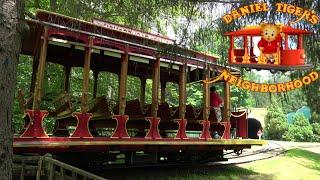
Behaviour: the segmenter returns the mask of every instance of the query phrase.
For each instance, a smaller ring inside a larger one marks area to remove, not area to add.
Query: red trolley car
[[[246,115],[230,120],[230,87],[228,83],[221,81],[224,85],[224,98],[225,104],[222,122],[218,123],[215,118],[214,112],[210,108],[209,84],[203,83],[203,108],[199,109],[186,104],[186,83],[197,81],[199,76],[207,80],[214,74],[219,72],[223,67],[216,64],[216,57],[175,46],[174,51],[167,51],[173,47],[174,41],[165,37],[148,33],[99,20],[88,22],[45,11],[39,10],[36,15],[37,19],[26,20],[30,27],[30,32],[24,40],[21,53],[34,57],[33,74],[31,89],[33,96],[32,107],[26,107],[25,125],[21,133],[14,138],[14,153],[21,153],[54,153],[65,158],[78,157],[83,152],[89,161],[98,153],[107,161],[111,161],[111,153],[124,153],[126,162],[132,162],[138,151],[142,151],[146,154],[155,154],[155,161],[166,160],[188,160],[193,159],[204,160],[214,157],[220,160],[223,156],[223,150],[240,150],[256,145],[263,145],[265,141],[246,139],[247,135]],[[49,111],[41,109],[44,74],[47,62],[56,63],[62,65],[65,71],[64,93],[59,97],[60,106],[56,108],[55,112],[49,112],[51,116],[55,118],[56,125],[52,135],[48,136],[42,124]],[[112,108],[109,101],[105,96],[97,97],[97,91],[98,75],[103,72],[109,72],[117,74],[119,78],[119,101]],[[73,67],[83,67],[83,81],[80,112],[75,112],[70,94],[70,72]],[[137,99],[128,101],[126,99],[127,79],[128,75],[138,77],[141,83],[141,94]],[[179,107],[170,107],[165,100],[165,90],[167,81],[179,84]],[[152,79],[152,104],[145,104],[146,79]],[[89,99],[89,83],[90,69],[93,73],[94,79],[92,100]],[[239,126],[237,135],[241,135],[241,139],[230,139],[230,129]],[[98,128],[106,128],[112,131],[110,137],[98,133]],[[216,131],[220,134],[218,139],[213,139],[211,135],[212,131]],[[199,136],[195,137],[190,136],[189,131],[198,132]],[[75,126],[75,130],[71,134],[69,126]],[[234,74],[240,74],[236,69],[231,69]],[[74,158],[80,161],[86,158]],[[93,105],[89,105],[90,100]],[[169,136],[171,132],[173,136]]]
[[[258,45],[254,43],[254,37],[261,37],[261,28],[258,24],[257,26],[248,26],[238,30],[224,34],[230,38],[229,59],[229,65],[237,67],[241,67],[249,69],[265,69],[272,70],[287,71],[303,69],[310,69],[314,67],[310,64],[306,64],[305,60],[306,58],[305,52],[303,48],[303,35],[311,34],[309,31],[293,28],[290,26],[282,25],[282,31],[284,34],[284,41],[280,42],[280,47],[277,51],[277,57],[275,57],[279,59],[279,64],[269,63],[264,60],[258,60],[264,58],[264,54],[257,55],[257,52],[254,51],[254,47]],[[241,38],[241,42],[243,42],[242,48],[235,48],[235,38]],[[297,44],[296,48],[290,48],[288,43]]]

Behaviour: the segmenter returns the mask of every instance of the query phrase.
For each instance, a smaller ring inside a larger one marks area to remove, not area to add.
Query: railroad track
[[[147,164],[125,165],[107,166],[103,167],[103,170],[118,169],[131,169],[152,168],[173,167],[181,167],[186,168],[196,166],[198,167],[213,166],[232,165],[251,162],[260,160],[267,159],[283,154],[285,152],[285,148],[281,145],[277,143],[272,142],[267,145],[267,146],[260,149],[254,150],[244,150],[243,149],[242,154],[238,155],[235,153],[230,151],[225,153],[225,158],[229,160],[228,161],[224,161],[210,162],[210,159],[205,161],[206,162],[192,163],[169,163]]]
[[[229,160],[228,161],[222,162],[217,162],[207,163],[210,165],[232,165],[246,163],[272,158],[280,155],[286,152],[287,151],[285,147],[282,145],[278,143],[274,142],[269,142],[267,146],[263,147],[262,149],[254,150],[255,151],[249,150],[244,150],[243,149],[242,154],[238,155],[235,153],[230,153],[230,152],[225,155],[225,158]]]

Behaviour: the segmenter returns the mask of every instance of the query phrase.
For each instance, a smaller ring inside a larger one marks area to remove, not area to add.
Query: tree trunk
[[[40,8],[40,5],[39,0],[35,0],[34,3],[35,8],[38,8],[36,9]]]
[[[50,7],[51,11],[55,12],[57,8],[57,4],[56,0],[50,0]]]
[[[20,52],[21,42],[21,36],[23,31],[23,27],[22,23],[20,23],[23,18],[23,0],[7,0],[5,1],[1,0],[0,3],[0,70],[1,74],[0,75],[0,180],[12,179],[12,160],[13,148],[12,117],[12,113],[14,96],[16,80],[16,76],[18,60]]]

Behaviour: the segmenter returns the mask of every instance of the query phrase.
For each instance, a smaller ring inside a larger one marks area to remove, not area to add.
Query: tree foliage
[[[289,126],[285,115],[283,111],[281,106],[276,101],[272,101],[274,102],[268,107],[268,112],[265,118],[265,130],[268,138],[276,140],[282,140],[283,138],[283,136],[288,129],[288,125]]]
[[[289,125],[288,131],[284,133],[283,138],[284,140],[295,141],[309,141],[312,139],[313,135],[313,128],[311,124],[309,122],[303,115],[299,114],[294,117],[294,123]]]

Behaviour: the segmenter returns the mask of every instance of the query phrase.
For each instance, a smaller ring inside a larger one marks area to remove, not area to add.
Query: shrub
[[[314,134],[320,135],[320,123],[313,123],[312,126],[313,126],[313,130]]]
[[[311,116],[310,121],[312,123],[320,123],[320,115],[315,112],[313,112]]]
[[[283,139],[284,132],[285,133],[288,129],[288,123],[286,119],[286,117],[281,107],[275,101],[268,107],[268,111],[265,120],[265,136],[266,134],[268,139],[279,140]]]
[[[292,125],[289,125],[288,131],[286,132],[285,133],[283,137],[285,140],[296,141],[310,141],[315,138],[318,138],[313,136],[313,128],[311,124],[309,122],[303,115],[299,114],[298,114],[294,116],[294,121]]]

